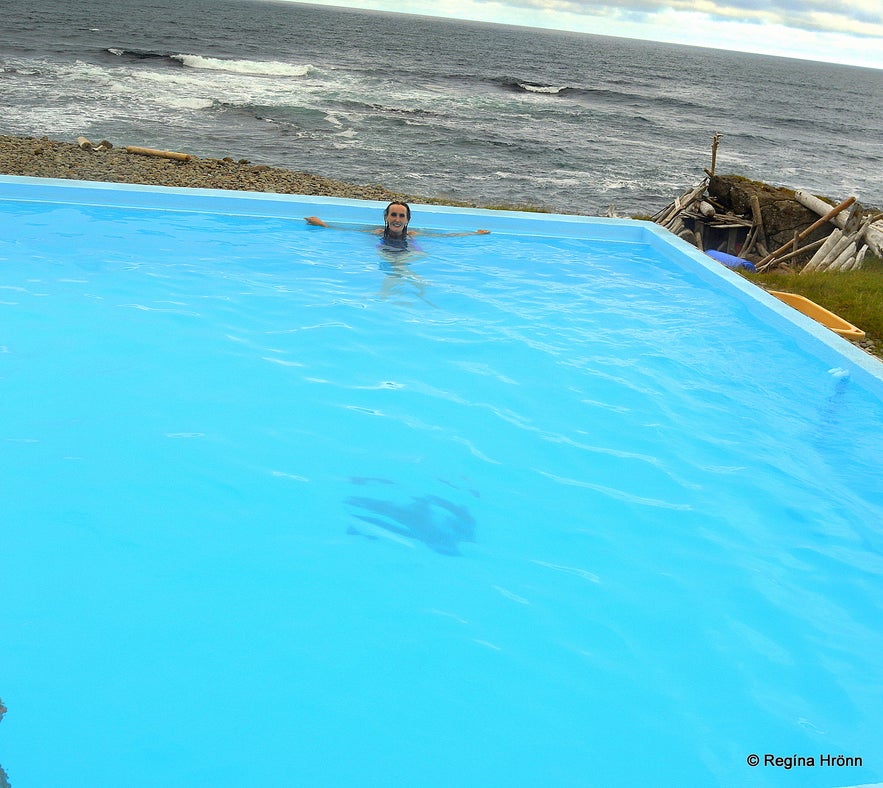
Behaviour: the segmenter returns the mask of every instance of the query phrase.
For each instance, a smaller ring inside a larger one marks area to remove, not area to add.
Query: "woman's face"
[[[397,203],[393,203],[388,208],[385,215],[386,222],[391,234],[397,236],[402,234],[408,222],[408,211],[405,205]]]

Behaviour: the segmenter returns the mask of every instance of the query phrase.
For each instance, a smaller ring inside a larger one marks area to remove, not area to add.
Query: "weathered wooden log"
[[[714,133],[712,140],[711,163],[710,170],[706,170],[710,177],[714,177],[716,165],[717,152],[721,137],[721,133]]]
[[[809,244],[794,252],[789,253],[776,258],[776,263],[782,263],[794,258],[795,256],[806,253],[823,245],[828,239],[819,239]],[[800,271],[802,273],[805,268]]]
[[[816,268],[826,257],[835,244],[839,242],[843,235],[841,230],[835,228],[831,234],[825,239],[822,245],[799,273],[808,273],[814,271]]]
[[[853,242],[852,236],[841,233],[841,237],[836,243],[817,264],[815,270],[821,271],[828,270],[831,266]]]
[[[757,237],[757,227],[753,226],[749,231],[740,253],[740,256],[747,257],[754,245]]]
[[[864,233],[863,239],[873,253],[878,256],[883,256],[883,221],[871,221]],[[795,199],[806,207],[822,216],[832,207],[824,201],[804,191],[797,190],[795,194]],[[836,226],[842,230],[846,227],[848,217],[844,214],[839,214],[830,220]]]
[[[847,263],[840,268],[840,272],[846,272],[856,270],[861,267],[864,256],[863,252],[867,250],[867,245],[862,245]]]
[[[832,206],[823,200],[803,190],[797,190],[794,194],[796,201],[818,214],[819,216],[823,216],[831,210]],[[845,228],[847,217],[845,214],[841,213],[830,219],[831,223],[841,230]]]
[[[175,160],[186,162],[192,160],[190,154],[181,153],[134,146],[127,146],[124,148],[127,153],[141,155],[165,158]]]
[[[758,196],[754,193],[751,197],[750,202],[755,230],[755,242],[759,252],[764,258],[769,254],[761,210]]]
[[[103,152],[104,151],[109,150],[114,147],[109,141],[103,140],[99,143],[97,145],[92,143],[88,138],[81,136],[77,138],[77,145],[83,150]]]
[[[850,270],[857,270],[862,268],[864,259],[869,248],[867,245],[863,245],[859,251],[856,256],[856,259],[852,266]]]
[[[806,237],[813,231],[827,222],[857,201],[855,197],[850,197],[833,208],[816,222],[798,234],[797,239],[799,241]],[[760,261],[758,265],[758,270],[761,271],[769,267],[778,255],[785,252],[793,245],[791,241],[770,254]]]
[[[856,265],[861,266],[862,262],[856,260],[858,251],[866,246],[863,239],[867,228],[871,221],[871,217],[867,217],[862,223],[851,232],[835,230],[833,234],[837,232],[840,236],[836,244],[829,248],[822,258],[816,262],[814,270],[842,271],[853,270]],[[847,250],[852,250],[848,255]]]
[[[870,223],[865,231],[864,236],[864,241],[873,253],[879,257],[883,257],[883,221],[879,221]]]
[[[674,200],[675,201],[653,217],[653,221],[670,229],[669,224],[675,221],[679,214],[703,194],[707,186],[707,181],[702,182]]]
[[[830,262],[824,270],[833,272],[842,270],[854,261],[857,251],[857,246],[854,241],[850,241],[835,259]]]

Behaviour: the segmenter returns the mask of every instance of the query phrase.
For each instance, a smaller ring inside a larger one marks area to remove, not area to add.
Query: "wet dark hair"
[[[393,201],[388,204],[385,209],[383,214],[385,224],[383,234],[384,240],[389,239],[390,235],[388,222],[386,221],[389,211],[392,206],[399,205],[403,206],[405,209],[407,220],[403,229],[401,238],[407,238],[407,227],[411,217],[411,211],[409,206],[407,203],[400,201]]]

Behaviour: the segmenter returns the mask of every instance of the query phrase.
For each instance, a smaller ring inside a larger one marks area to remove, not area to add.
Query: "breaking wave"
[[[315,73],[316,69],[310,64],[294,64],[277,61],[261,61],[238,59],[226,59],[209,57],[198,55],[115,48],[106,48],[106,52],[124,60],[135,61],[145,60],[164,61],[171,66],[259,76],[301,77]]]
[[[179,60],[185,67],[200,69],[224,71],[241,74],[275,76],[298,77],[308,76],[316,70],[309,64],[301,65],[275,61],[229,60],[192,55],[178,54],[171,57],[175,60]]]

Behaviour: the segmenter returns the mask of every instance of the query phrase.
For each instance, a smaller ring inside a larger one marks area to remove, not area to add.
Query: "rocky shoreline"
[[[378,185],[355,185],[308,173],[252,164],[246,160],[198,158],[193,156],[183,160],[129,153],[119,146],[98,150],[47,138],[19,137],[0,135],[0,174],[176,187],[221,189],[386,201],[401,199],[416,202],[430,202],[417,196],[397,193]]]

